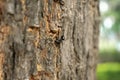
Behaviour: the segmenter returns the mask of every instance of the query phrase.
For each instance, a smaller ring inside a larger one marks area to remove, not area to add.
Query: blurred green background
[[[100,0],[100,4],[99,4],[101,16],[100,33],[99,50],[99,61],[97,69],[97,80],[120,80],[120,0]]]

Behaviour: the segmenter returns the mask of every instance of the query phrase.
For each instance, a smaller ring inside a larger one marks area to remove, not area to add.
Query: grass
[[[120,63],[102,63],[104,64],[99,64],[97,70],[97,80],[120,80]]]

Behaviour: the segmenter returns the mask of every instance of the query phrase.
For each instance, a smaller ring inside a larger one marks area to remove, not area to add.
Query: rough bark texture
[[[95,72],[97,60],[98,47],[98,43],[99,27],[98,28],[99,21],[98,0],[0,0],[0,80],[95,80]]]

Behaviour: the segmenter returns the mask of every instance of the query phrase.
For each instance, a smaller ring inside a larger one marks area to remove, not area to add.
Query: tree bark
[[[0,0],[0,80],[95,80],[96,69],[97,59],[98,48],[99,26],[99,17],[98,0]]]

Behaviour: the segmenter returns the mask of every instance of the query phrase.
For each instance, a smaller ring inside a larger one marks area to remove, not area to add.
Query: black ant
[[[56,39],[55,42],[55,43],[60,44],[64,39],[65,41],[64,35],[62,35],[60,39]]]
[[[54,0],[55,2],[59,2],[61,4],[59,5],[64,5],[64,1],[62,0]]]

